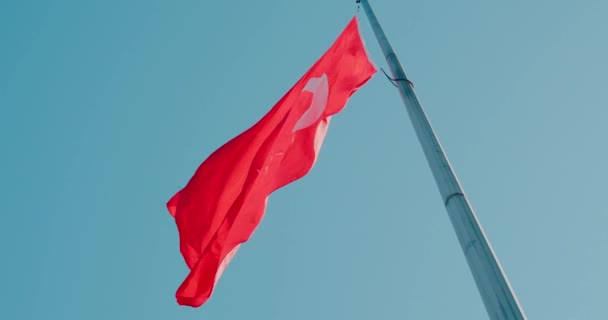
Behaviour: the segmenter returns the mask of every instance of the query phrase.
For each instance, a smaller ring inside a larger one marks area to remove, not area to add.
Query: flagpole
[[[521,306],[471,206],[419,101],[416,96],[411,83],[407,78],[401,65],[370,5],[368,0],[357,0],[363,7],[375,35],[384,55],[402,99],[432,172],[454,229],[485,306],[487,312],[491,320],[522,320],[527,319]]]

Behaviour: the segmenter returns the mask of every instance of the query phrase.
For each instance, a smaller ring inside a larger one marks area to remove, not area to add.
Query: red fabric
[[[248,240],[263,217],[268,196],[275,190],[304,176],[313,167],[332,115],[342,110],[350,96],[377,71],[368,58],[358,30],[357,21],[354,17],[333,45],[269,112],[252,127],[221,147],[202,163],[186,186],[171,198],[167,204],[168,210],[175,219],[179,232],[181,253],[191,271],[176,293],[178,304],[198,307],[208,300],[219,277],[241,243]]]

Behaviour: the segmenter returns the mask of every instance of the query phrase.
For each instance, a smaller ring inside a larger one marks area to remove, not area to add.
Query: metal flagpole
[[[370,5],[368,0],[356,0],[363,6],[371,26],[384,55],[416,133],[433,174],[449,216],[489,316],[493,320],[522,320],[527,319],[489,242],[459,182],[437,138],[425,113],[415,94],[412,84],[407,78],[391,46]]]

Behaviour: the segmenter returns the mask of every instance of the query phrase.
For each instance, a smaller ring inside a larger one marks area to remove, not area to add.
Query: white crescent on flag
[[[303,91],[310,91],[313,95],[311,105],[301,117],[293,128],[293,132],[310,126],[316,122],[322,115],[327,105],[329,92],[327,75],[325,73],[317,78],[311,78],[304,87]]]

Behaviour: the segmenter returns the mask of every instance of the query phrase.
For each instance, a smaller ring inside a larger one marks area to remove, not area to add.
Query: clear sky
[[[0,1],[0,192],[4,210],[0,231],[0,319],[354,319],[484,319],[488,318],[421,150],[395,88],[379,73],[354,95],[344,111],[334,118],[317,164],[307,177],[271,195],[265,218],[251,240],[243,246],[222,277],[210,302],[198,309],[177,306],[173,294],[188,272],[179,251],[177,229],[164,203],[186,183],[197,166],[219,146],[257,121],[295,82],[330,45],[356,11],[355,0],[264,1],[23,1]],[[608,272],[607,146],[608,2],[603,0],[424,1],[378,0],[371,2],[407,72],[530,319],[606,319]],[[364,15],[359,22],[369,51],[377,67],[387,68]]]

